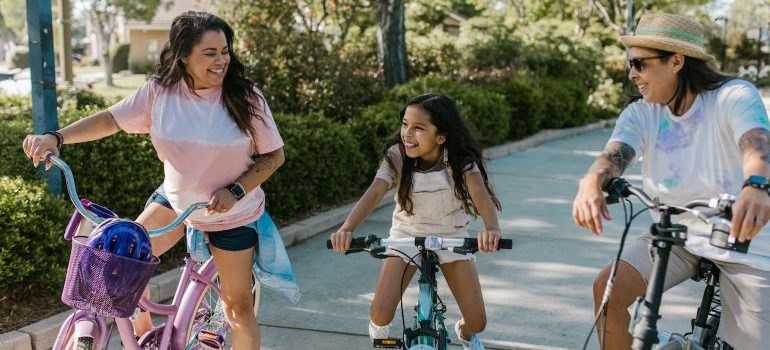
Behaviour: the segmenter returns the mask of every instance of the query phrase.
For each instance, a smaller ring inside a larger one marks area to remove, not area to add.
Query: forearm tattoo
[[[596,173],[602,175],[604,183],[612,178],[622,175],[628,166],[633,160],[635,156],[635,152],[633,148],[627,144],[620,142],[612,142],[607,145],[605,149],[592,166],[589,172]]]
[[[766,163],[770,163],[770,131],[760,128],[755,128],[744,133],[739,140],[739,144],[741,151],[745,154],[752,152],[757,152],[762,160]]]
[[[256,162],[256,171],[259,172],[267,170],[270,171],[277,169],[277,162],[275,154],[266,154],[259,157]]]

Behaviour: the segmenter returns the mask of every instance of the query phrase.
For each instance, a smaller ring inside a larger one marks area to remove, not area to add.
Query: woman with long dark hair
[[[641,97],[632,100],[620,115],[613,133],[604,150],[581,180],[573,206],[573,219],[578,225],[598,234],[603,232],[602,219],[611,220],[601,189],[614,177],[620,176],[638,156],[642,156],[641,167],[644,191],[666,204],[682,204],[691,200],[712,197],[725,193],[738,196],[733,211],[731,236],[739,241],[756,240],[748,254],[709,245],[711,228],[690,214],[677,215],[673,220],[688,227],[686,247],[672,246],[664,287],[668,289],[694,276],[701,258],[712,260],[719,267],[722,310],[718,336],[737,349],[763,349],[770,340],[770,254],[764,241],[770,240],[770,234],[760,232],[770,218],[770,125],[765,107],[757,90],[751,83],[722,74],[709,64],[714,58],[706,53],[702,26],[690,17],[667,14],[650,14],[642,17],[634,35],[621,37],[621,41],[630,51],[630,78],[638,87]],[[630,318],[627,308],[644,293],[653,265],[649,250],[651,235],[647,232],[625,249],[618,266],[614,290],[606,307],[607,317],[604,343],[607,349],[629,349],[633,341],[628,330]],[[594,299],[597,312],[602,302],[610,269],[608,264],[594,281]]]
[[[163,226],[174,219],[179,212],[196,202],[209,202],[206,211],[193,213],[185,223],[189,232],[208,235],[209,246],[218,270],[224,311],[232,331],[232,341],[234,349],[253,349],[259,347],[259,330],[254,314],[252,288],[258,288],[259,283],[252,278],[252,265],[259,243],[256,221],[263,215],[265,195],[260,187],[284,161],[283,142],[264,98],[252,81],[245,77],[244,68],[233,50],[234,31],[223,19],[209,13],[189,11],[175,18],[172,24],[168,43],[164,47],[154,76],[141,88],[115,105],[55,132],[42,135],[28,135],[24,141],[24,150],[37,166],[47,151],[57,154],[60,145],[92,141],[111,135],[121,130],[131,133],[149,133],[158,156],[164,166],[164,182],[153,195],[137,221],[149,229]],[[183,235],[183,229],[178,229],[153,241],[153,255],[160,255],[176,243]],[[144,313],[135,324],[138,335],[152,327]]]

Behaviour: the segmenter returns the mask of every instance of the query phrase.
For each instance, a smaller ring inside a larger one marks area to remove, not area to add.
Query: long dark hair
[[[478,166],[486,188],[489,192],[496,208],[500,210],[501,206],[488,180],[488,176],[484,166],[481,148],[480,144],[473,139],[468,128],[462,119],[454,101],[448,97],[437,93],[429,93],[412,98],[400,111],[400,118],[402,122],[408,106],[418,106],[430,116],[432,124],[437,127],[437,132],[445,136],[446,140],[443,144],[448,153],[448,161],[454,183],[454,194],[462,203],[462,210],[476,217],[479,213],[474,206],[463,176],[464,171],[472,168],[474,163]],[[412,176],[415,169],[414,159],[407,156],[399,130],[386,142],[381,153],[383,157],[391,167],[395,168],[394,162],[388,155],[388,149],[397,144],[403,161],[397,193],[399,206],[409,215],[413,215],[413,202],[411,197],[412,187]]]
[[[171,86],[183,79],[192,93],[196,95],[192,76],[187,73],[183,59],[191,54],[193,46],[199,43],[204,33],[211,30],[224,32],[228,46],[230,59],[223,83],[222,101],[226,108],[229,115],[241,131],[253,138],[255,134],[251,122],[251,118],[255,117],[261,120],[261,111],[257,103],[262,97],[256,92],[254,83],[245,76],[245,68],[235,53],[233,45],[234,33],[231,27],[221,18],[206,12],[187,11],[175,18],[172,23],[168,41],[163,47],[159,61],[156,65],[154,79],[164,86]]]
[[[685,57],[684,65],[678,73],[676,93],[673,97],[674,105],[673,111],[675,114],[679,112],[680,108],[684,105],[688,90],[695,96],[705,91],[714,90],[720,88],[724,83],[737,78],[726,74],[720,71],[705,61],[687,56],[683,56]],[[661,62],[666,63],[675,54],[672,52],[653,49],[647,49],[656,52],[662,57]],[[643,97],[636,94],[629,94],[626,105]]]

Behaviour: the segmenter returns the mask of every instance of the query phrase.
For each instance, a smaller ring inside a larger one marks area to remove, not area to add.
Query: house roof
[[[215,8],[217,0],[168,0],[162,2],[159,6],[151,22],[148,23],[142,20],[138,20],[130,19],[126,21],[126,29],[159,29],[166,30],[170,29],[173,19],[184,12],[190,10],[204,11],[216,13]]]

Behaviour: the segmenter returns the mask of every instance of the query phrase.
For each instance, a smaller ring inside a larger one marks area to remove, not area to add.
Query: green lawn
[[[93,91],[112,99],[121,99],[135,91],[146,82],[147,78],[144,74],[136,74],[124,76],[117,74],[113,74],[113,81],[115,86],[111,87],[106,86],[105,81],[99,81],[93,84]]]

